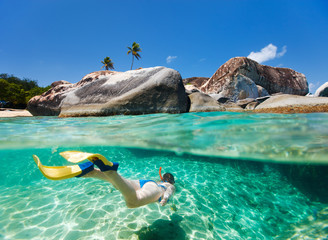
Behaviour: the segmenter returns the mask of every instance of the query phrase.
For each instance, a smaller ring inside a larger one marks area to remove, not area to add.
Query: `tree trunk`
[[[132,53],[132,58],[131,71],[133,66],[134,60],[134,55]]]

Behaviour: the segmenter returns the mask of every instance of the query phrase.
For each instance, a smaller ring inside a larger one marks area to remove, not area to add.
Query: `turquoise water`
[[[153,115],[80,118],[33,117],[29,118],[0,118],[0,160],[2,164],[0,196],[0,239],[326,239],[328,232],[328,114],[303,114],[293,115],[229,113],[189,113],[180,115],[158,114]],[[67,150],[77,150],[104,154],[111,160],[120,162],[119,173],[129,179],[158,179],[158,170],[161,165],[164,171],[172,172],[176,178],[177,191],[169,205],[165,207],[154,204],[136,209],[127,209],[119,192],[108,183],[93,179],[80,179],[76,178],[60,181],[51,181],[42,177],[31,156],[37,154],[45,166],[68,165],[58,153]]]

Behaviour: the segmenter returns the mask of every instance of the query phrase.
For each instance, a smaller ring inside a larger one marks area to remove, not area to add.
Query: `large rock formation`
[[[317,89],[314,95],[316,97],[328,97],[328,82],[326,82]]]
[[[41,96],[37,96],[31,99],[28,104],[28,110],[34,115],[58,115],[62,117],[93,116],[103,116],[121,114],[134,114],[161,113],[182,113],[187,111],[188,103],[188,99],[180,75],[177,71],[163,67],[149,68],[124,72],[100,71],[86,75],[81,81],[75,84],[70,84],[66,82],[55,83],[52,88]]]
[[[308,94],[308,84],[304,75],[291,69],[283,68],[278,68],[262,65],[250,59],[243,57],[237,57],[231,59],[220,67],[210,79],[200,87],[200,90],[208,94],[220,94],[221,97],[227,97],[234,101],[246,98],[254,98],[263,96],[267,93],[272,94],[280,92],[285,94],[304,95]],[[262,93],[259,95],[259,87],[256,85],[259,85]]]

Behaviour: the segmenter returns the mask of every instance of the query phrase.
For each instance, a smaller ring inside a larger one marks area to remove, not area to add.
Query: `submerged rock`
[[[314,95],[314,97],[328,97],[328,82],[326,82],[317,89]]]
[[[250,59],[243,57],[237,57],[231,59],[220,67],[210,79],[200,87],[200,90],[208,94],[221,94],[221,97],[228,97],[234,101],[241,99],[250,97],[253,98],[265,96],[265,95],[280,92],[287,94],[302,95],[306,95],[308,92],[308,84],[306,78],[303,74],[287,68],[278,68],[262,65]],[[256,85],[263,87],[259,89]]]
[[[328,97],[318,97],[316,98],[312,97],[300,96],[284,94],[285,95],[279,95],[273,96],[256,107],[254,111],[256,112],[279,113],[301,113],[322,112],[328,112]]]
[[[188,101],[180,74],[175,70],[163,67],[154,67],[124,72],[102,71],[95,72],[87,75],[79,82],[75,84],[63,84],[57,85],[42,95],[35,97],[28,102],[28,110],[34,115],[58,115],[62,117],[95,116],[102,116],[122,114],[172,113],[182,113],[187,111]]]

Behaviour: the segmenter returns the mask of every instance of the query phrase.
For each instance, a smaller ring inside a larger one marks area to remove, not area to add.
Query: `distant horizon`
[[[140,60],[135,59],[133,69],[163,66],[179,71],[183,79],[193,77],[211,77],[219,67],[233,57],[248,57],[264,65],[275,67],[290,68],[305,75],[312,93],[320,86],[328,81],[327,57],[328,28],[328,1],[322,0],[277,1],[243,0],[218,1],[206,0],[201,2],[192,0],[142,1],[129,0],[116,2],[100,0],[96,3],[75,0],[67,1],[62,0],[52,1],[33,0],[29,1],[19,0],[15,1],[3,0],[0,4],[3,13],[0,17],[0,24],[3,37],[0,41],[0,72],[37,81],[39,85],[43,87],[60,80],[76,83],[89,73],[101,70],[103,59],[108,56],[114,63],[114,71],[124,72],[130,70],[132,57],[126,53],[133,42],[139,43],[142,50]]]

